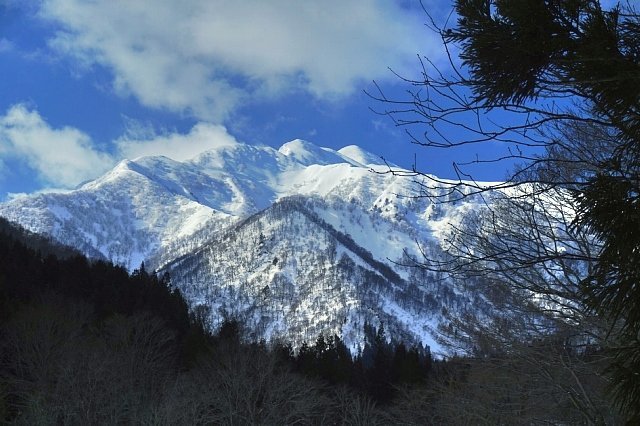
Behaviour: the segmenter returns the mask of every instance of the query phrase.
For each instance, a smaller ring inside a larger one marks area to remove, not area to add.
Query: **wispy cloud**
[[[57,23],[61,26],[50,43],[57,51],[74,58],[84,66],[104,66],[113,73],[113,86],[119,93],[134,95],[143,105],[193,114],[204,121],[220,122],[240,105],[258,97],[276,96],[294,90],[304,90],[319,98],[335,98],[351,93],[364,81],[392,77],[388,67],[402,71],[407,66],[415,67],[415,54],[438,44],[435,38],[431,44],[423,26],[424,16],[401,6],[401,2],[381,0],[327,0],[323,1],[261,0],[228,1],[194,0],[179,2],[172,0],[138,0],[131,2],[108,0],[44,0],[40,15]]]
[[[119,152],[122,157],[131,159],[143,156],[154,155],[163,155],[179,161],[190,159],[204,151],[237,144],[236,139],[228,133],[225,127],[206,123],[197,123],[188,134],[173,133],[149,136],[143,139],[139,139],[130,135],[121,138],[116,142]]]
[[[77,129],[68,127],[58,128],[53,128],[35,111],[22,104],[11,107],[0,119],[0,155],[17,158],[25,162],[37,175],[39,179],[48,185],[71,187],[102,172],[106,171],[114,162],[110,155],[95,150],[89,136]]]
[[[38,194],[57,193],[61,193],[70,192],[70,188],[60,188],[49,187],[37,190],[30,193],[20,192],[19,193],[13,192],[8,192],[6,195],[6,201],[11,201],[16,199],[29,197]]]
[[[4,53],[12,51],[14,47],[13,43],[9,40],[5,38],[0,38],[0,53]]]

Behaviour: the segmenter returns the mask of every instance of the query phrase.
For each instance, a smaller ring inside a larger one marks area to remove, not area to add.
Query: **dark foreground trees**
[[[504,160],[520,162],[503,184],[483,185],[472,180],[472,164],[454,165],[460,179],[451,183],[414,171],[427,195],[446,189],[447,199],[483,194],[491,204],[452,227],[447,258],[415,259],[424,267],[446,272],[468,290],[479,291],[496,311],[487,317],[466,311],[454,318],[443,336],[465,353],[497,360],[530,359],[532,370],[555,386],[563,386],[547,371],[563,367],[569,376],[566,395],[588,423],[611,422],[601,402],[603,384],[609,387],[614,402],[631,422],[640,422],[640,158],[640,16],[631,1],[605,10],[596,0],[456,0],[457,24],[451,28],[438,28],[451,59],[452,71],[444,71],[423,60],[423,78],[412,82],[411,98],[398,100],[377,96],[389,108],[385,111],[399,126],[405,126],[414,143],[435,149],[476,146],[480,152],[484,143],[505,144],[505,156],[476,159],[475,166]],[[535,347],[552,339],[563,341],[556,357],[537,357]],[[589,387],[581,377],[597,379]]]

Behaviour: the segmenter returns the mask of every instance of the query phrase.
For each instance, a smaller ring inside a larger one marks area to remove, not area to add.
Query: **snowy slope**
[[[173,238],[190,235],[208,222],[227,223],[231,217],[222,209],[213,209],[209,204],[227,205],[233,200],[233,194],[225,183],[194,171],[167,158],[158,157],[137,162],[123,161],[107,174],[75,191],[60,194],[50,193],[17,199],[0,206],[0,214],[34,232],[50,235],[62,243],[79,248],[89,256],[106,258],[132,269],[140,265],[142,261],[171,242]],[[206,195],[202,194],[203,188],[207,188]],[[209,205],[199,201],[204,199]]]
[[[282,199],[267,209],[230,228],[200,249],[165,265],[161,272],[167,271],[193,305],[204,305],[211,308],[213,324],[228,316],[240,318],[254,334],[253,338],[291,342],[296,346],[315,340],[319,334],[338,335],[355,351],[364,338],[363,329],[365,322],[379,326],[383,322],[387,331],[397,339],[430,346],[435,352],[439,349],[431,336],[431,327],[436,326],[440,303],[439,294],[427,286],[420,285],[413,275],[405,273],[403,279],[389,264],[377,260],[375,255],[353,241],[352,237],[337,230],[317,214],[317,210],[328,211],[331,207],[322,200],[297,196]]]

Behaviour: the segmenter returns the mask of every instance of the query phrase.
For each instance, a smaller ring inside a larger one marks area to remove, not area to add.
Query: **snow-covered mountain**
[[[109,259],[133,270],[144,260],[148,267],[170,272],[173,284],[181,289],[193,306],[207,305],[213,320],[226,313],[242,317],[257,338],[289,340],[297,344],[315,339],[320,333],[341,334],[354,348],[361,340],[364,321],[377,325],[383,322],[390,334],[409,342],[417,341],[434,346],[429,328],[438,322],[441,309],[469,303],[468,295],[456,294],[436,277],[424,270],[402,266],[410,256],[419,256],[423,249],[438,254],[447,224],[475,205],[469,199],[455,204],[433,204],[426,198],[415,198],[418,190],[413,181],[388,172],[388,165],[374,155],[352,145],[337,151],[296,139],[278,148],[237,144],[205,152],[189,161],[178,162],[165,157],[146,157],[123,161],[103,176],[70,192],[40,194],[16,199],[0,205],[0,214],[32,231],[50,236],[62,243],[76,247],[92,257]]]

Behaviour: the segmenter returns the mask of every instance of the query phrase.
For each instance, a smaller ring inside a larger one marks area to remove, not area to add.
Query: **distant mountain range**
[[[205,152],[185,163],[159,156],[122,161],[108,173],[69,192],[39,194],[17,198],[0,205],[0,216],[81,251],[89,257],[107,259],[133,270],[144,261],[147,268],[170,273],[172,284],[181,290],[194,308],[206,312],[214,325],[225,316],[241,318],[255,339],[289,341],[295,346],[314,341],[320,334],[339,334],[355,351],[362,342],[364,322],[384,327],[390,337],[410,343],[420,343],[438,351],[432,330],[442,320],[442,309],[454,309],[474,303],[473,295],[456,293],[445,280],[423,269],[406,266],[410,257],[419,257],[424,250],[435,256],[441,254],[448,223],[459,220],[466,210],[476,207],[473,197],[451,204],[434,204],[426,197],[417,197],[419,188],[412,179],[389,173],[390,166],[374,155],[354,145],[336,151],[296,139],[276,149],[265,146],[236,144]]]

